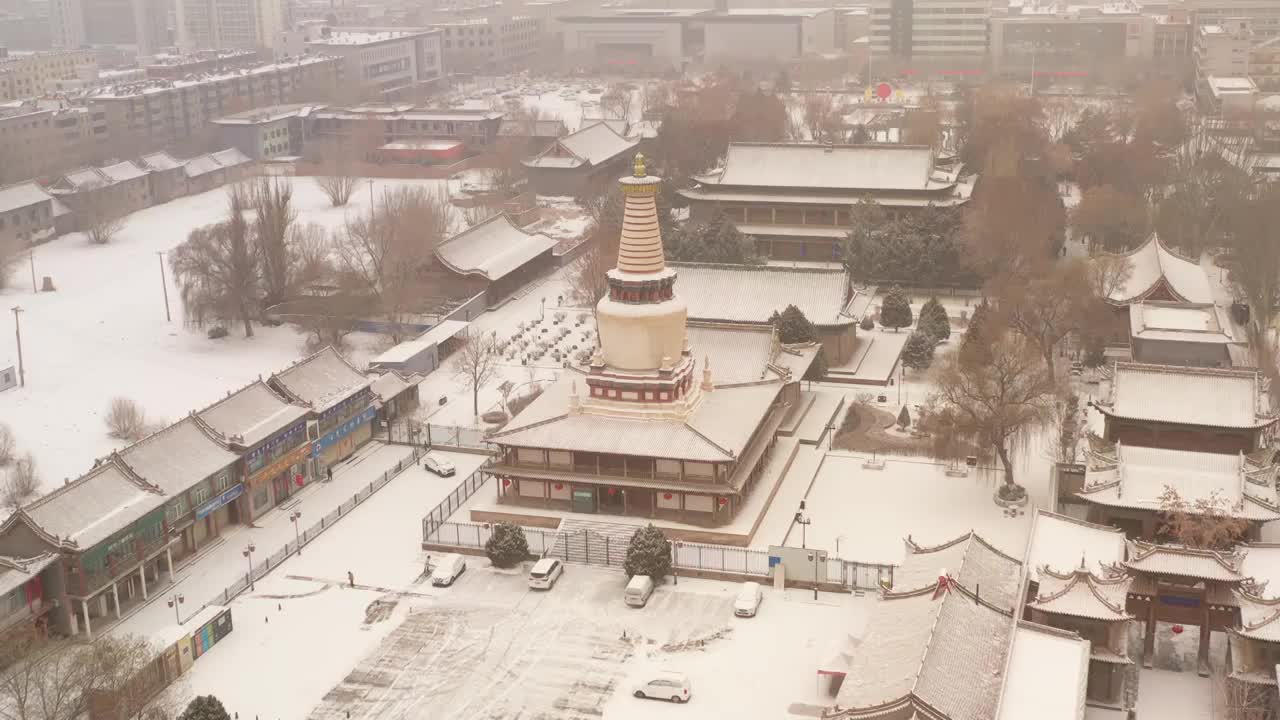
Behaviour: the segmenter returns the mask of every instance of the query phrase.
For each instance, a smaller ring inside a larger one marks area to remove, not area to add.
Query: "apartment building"
[[[1266,40],[1253,46],[1249,52],[1249,75],[1261,92],[1280,92],[1280,35]]]
[[[1142,14],[1138,5],[1130,3],[1118,3],[1101,6],[1070,6],[1054,3],[1021,9],[1006,16],[992,17],[990,21],[990,62],[994,73],[1025,73],[1033,67],[1040,72],[1086,72],[1117,63],[1153,60],[1155,54],[1157,17]]]
[[[88,107],[64,107],[58,102],[31,100],[0,105],[0,184],[54,175],[74,167],[97,162],[110,151],[105,110]]]
[[[440,31],[430,29],[402,31],[375,29],[336,29],[325,26],[317,26],[308,30],[311,35],[306,42],[307,53],[340,57],[344,60],[347,81],[360,88],[362,96],[373,99],[401,99],[414,92],[429,88],[443,81],[444,67]]]
[[[231,49],[229,50],[205,50],[184,54],[152,56],[142,67],[145,78],[157,78],[178,80],[195,75],[226,72],[235,69],[251,67],[260,63],[258,53],[253,50]]]
[[[34,182],[25,182],[0,187],[0,247],[23,247],[50,239],[54,234],[55,217],[61,208],[53,197]]]
[[[988,45],[988,23],[991,16],[989,0],[871,0],[871,50],[874,61],[884,59],[907,65],[922,63],[957,70],[982,67]]]
[[[276,39],[287,27],[287,9],[285,0],[177,0],[175,20],[178,46],[185,52],[210,49],[221,50],[234,48],[268,50],[273,48]]]
[[[1251,28],[1257,39],[1263,39],[1280,36],[1280,3],[1275,0],[1185,0],[1186,7],[1191,11],[1197,26],[1213,25],[1225,26],[1230,18],[1247,18],[1251,20]]]
[[[310,56],[287,62],[275,63],[187,80],[152,80],[112,86],[90,94],[86,99],[89,106],[103,112],[114,143],[131,137],[152,148],[159,148],[188,139],[209,127],[212,119],[255,108],[283,103],[311,89],[338,86],[343,80],[346,65],[342,57]]]
[[[49,14],[48,21],[52,48],[73,49],[82,47],[86,45],[85,26],[83,12],[83,5],[81,0],[49,0]]]
[[[4,49],[0,47],[0,102],[36,97],[52,90],[56,80],[75,79],[88,82],[97,78],[98,69],[96,57],[92,50],[57,51],[18,55],[7,55]]]
[[[54,47],[72,49],[93,45],[129,46],[139,55],[147,55],[171,43],[168,26],[169,3],[164,0],[49,0],[49,26]]]
[[[444,52],[450,67],[457,70],[496,69],[510,66],[536,54],[540,50],[544,21],[535,17],[506,17],[495,16],[466,19],[468,20],[435,24],[443,32]]]
[[[1251,28],[1251,21],[1246,18],[1227,18],[1222,25],[1200,25],[1197,30],[1194,58],[1197,76],[1201,78],[1211,76],[1220,78],[1233,77],[1247,77],[1249,73],[1249,57],[1251,48],[1256,44]]]

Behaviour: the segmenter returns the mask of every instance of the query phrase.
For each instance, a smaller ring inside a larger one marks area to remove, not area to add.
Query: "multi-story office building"
[[[0,102],[4,102],[39,96],[52,90],[55,80],[76,79],[88,82],[96,79],[98,70],[96,58],[92,50],[58,51],[19,55],[6,55],[4,50],[0,47]]]
[[[211,127],[208,122],[216,118],[254,108],[286,102],[312,88],[335,87],[342,83],[345,63],[340,57],[312,56],[285,63],[274,63],[191,80],[150,80],[108,87],[86,97],[90,107],[103,111],[114,144],[133,139],[145,146],[157,148],[188,139]]]
[[[1211,76],[1220,78],[1231,77],[1247,77],[1249,73],[1249,54],[1252,47],[1256,42],[1252,32],[1250,20],[1243,18],[1227,18],[1222,25],[1200,25],[1197,31],[1194,55],[1197,76],[1201,78]]]
[[[31,100],[0,105],[0,184],[16,182],[38,177],[48,177],[75,167],[99,162],[109,150],[106,114],[102,109],[89,107],[61,107],[62,103]]]
[[[171,43],[168,27],[168,3],[163,0],[49,0],[49,23],[53,46],[70,49],[93,45],[130,46],[136,49],[136,54],[145,55]]]
[[[874,62],[884,60],[908,66],[916,63],[941,66],[945,69],[962,70],[980,68],[984,63],[988,45],[988,23],[991,16],[990,0],[871,0],[871,50]]]
[[[1137,4],[1123,3],[1093,7],[1060,5],[1055,3],[1022,9],[1005,16],[992,17],[990,23],[990,59],[993,72],[1026,72],[1034,68],[1039,72],[1078,72],[1094,70],[1119,63],[1150,60],[1154,57],[1158,18],[1142,14]]]
[[[450,67],[461,70],[508,67],[537,53],[540,49],[543,20],[533,17],[510,17],[495,16],[466,19],[458,22],[436,23],[443,33],[444,51]]]
[[[348,82],[358,86],[365,98],[392,99],[406,97],[409,93],[427,88],[443,80],[443,58],[440,31],[427,29],[402,31],[374,29],[334,29],[323,25],[309,29],[307,52],[342,57],[346,63],[345,76]]]
[[[1280,35],[1280,3],[1275,0],[1185,0],[1186,7],[1191,11],[1197,26],[1213,25],[1224,26],[1230,18],[1248,18],[1253,32],[1259,40]]]
[[[1257,44],[1249,50],[1249,74],[1261,92],[1280,92],[1280,36],[1269,39]]]
[[[264,50],[273,48],[276,38],[287,28],[287,11],[285,0],[177,0],[175,20],[178,46],[185,52],[210,49],[221,50],[235,48]]]

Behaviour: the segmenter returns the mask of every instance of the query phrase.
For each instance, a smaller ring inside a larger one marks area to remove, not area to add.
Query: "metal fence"
[[[588,530],[570,532],[524,527],[523,531],[531,554],[542,557],[556,557],[568,562],[620,568],[624,562],[629,538],[619,535],[604,535]],[[673,542],[673,563],[676,571],[699,571],[718,572],[762,578],[770,577],[769,556],[767,550],[687,542]],[[875,590],[885,583],[892,584],[894,566],[828,558],[827,580],[848,590]],[[482,549],[493,533],[490,524],[463,522],[432,521],[433,515],[424,521],[424,541],[450,547]]]
[[[343,516],[350,512],[406,469],[413,466],[426,451],[414,447],[405,457],[364,488],[357,491],[354,495],[300,534],[297,541],[291,541],[261,562],[256,565],[217,595],[207,601],[201,608],[214,604],[225,605],[281,564],[286,559],[332,526]]]
[[[447,518],[465,502],[487,480],[480,471],[476,471],[466,478],[462,483],[423,518],[423,534],[424,542],[433,541],[432,537],[437,534],[442,526],[450,523],[446,523]],[[485,542],[477,538],[474,544],[465,544],[460,536],[456,536],[456,542],[438,541],[444,544],[450,544],[462,547],[482,547]]]
[[[426,424],[423,429],[423,434],[419,436],[430,447],[456,447],[478,449],[485,449],[489,447],[485,440],[485,430],[475,427]]]

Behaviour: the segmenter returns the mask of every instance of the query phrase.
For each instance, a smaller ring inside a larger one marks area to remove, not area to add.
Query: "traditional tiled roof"
[[[238,455],[220,445],[204,432],[194,418],[188,417],[143,439],[119,452],[118,459],[130,468],[136,476],[170,495],[183,492],[194,485],[228,467],[238,459]]]
[[[511,223],[505,213],[499,213],[446,240],[436,247],[435,254],[444,265],[454,272],[465,275],[477,275],[489,281],[495,281],[513,272],[554,247],[557,241],[540,233],[529,233]]]
[[[20,558],[16,557],[0,556],[0,597],[4,597],[8,593],[22,586],[39,575],[43,570],[56,561],[59,556],[56,552],[45,552],[35,556]]]
[[[1087,569],[1081,567],[1065,573],[1058,573],[1046,568],[1041,568],[1038,591],[1035,598],[1027,602],[1027,607],[1049,613],[1108,621],[1119,621],[1133,619],[1125,610],[1127,594],[1134,579],[1125,573],[1112,573],[1106,576],[1097,575]]]
[[[1149,543],[1140,541],[1129,541],[1129,559],[1121,564],[1134,571],[1156,575],[1172,575],[1187,578],[1233,583],[1242,581],[1244,577],[1240,571],[1243,553],[1238,551],[1230,554],[1217,551],[1191,548],[1178,545]]]
[[[1280,503],[1275,486],[1276,466],[1259,467],[1242,454],[1235,455],[1152,448],[1117,444],[1112,454],[1091,453],[1083,487],[1077,495],[1086,501],[1101,505],[1158,511],[1163,509],[1162,495],[1169,490],[1174,490],[1190,512],[1196,512],[1195,501],[1204,500],[1216,502],[1233,517],[1258,521],[1280,519]]]
[[[1277,672],[1280,666],[1265,664],[1268,662],[1265,655],[1261,658],[1262,665],[1258,664],[1258,653],[1252,638],[1243,635],[1236,630],[1228,629],[1227,634],[1230,674],[1229,679],[1249,684],[1275,687]]]
[[[1138,301],[1129,306],[1130,336],[1142,340],[1170,341],[1187,343],[1216,344],[1233,343],[1235,339],[1231,333],[1231,323],[1224,308],[1214,304],[1197,304],[1145,301]]]
[[[983,599],[1000,608],[1010,610],[1017,604],[1018,586],[1021,562],[1001,552],[973,531],[944,544],[930,547],[918,545],[909,536],[906,541],[907,554],[901,566],[894,571],[893,583],[895,592],[904,592],[936,585],[940,576],[948,575],[969,591],[979,594]]]
[[[110,537],[162,506],[167,499],[159,488],[140,479],[118,459],[109,458],[85,475],[32,502],[20,511],[46,532],[85,550]]]
[[[729,144],[722,170],[696,178],[705,185],[799,189],[819,189],[885,191],[914,191],[948,188],[954,183],[934,179],[934,152],[929,146],[893,145],[837,145],[790,143],[747,143]]]
[[[1162,287],[1166,287],[1177,301],[1192,303],[1213,303],[1213,297],[1204,269],[1196,262],[1178,255],[1165,247],[1156,235],[1152,234],[1149,240],[1141,246],[1127,253],[1116,256],[1126,259],[1130,272],[1121,285],[1111,292],[1108,300],[1114,304],[1121,305],[1144,299]]]
[[[861,319],[845,313],[850,296],[848,275],[841,269],[793,268],[780,267],[681,263],[669,263],[679,274],[680,297],[687,304],[689,319],[751,323],[767,323],[774,312],[782,312],[789,305],[794,305],[802,311],[808,320],[818,326],[849,325]]]
[[[1276,421],[1265,407],[1265,397],[1262,378],[1256,370],[1203,368],[1116,362],[1109,399],[1094,404],[1104,414],[1121,418],[1208,427],[1241,428],[1261,428]],[[1169,392],[1170,387],[1176,387],[1178,392]]]
[[[1246,545],[1237,546],[1237,550],[1245,553],[1240,573],[1248,578],[1247,585],[1250,593],[1258,597],[1267,599],[1280,598],[1280,544],[1272,543],[1250,543]]]
[[[1079,720],[1084,716],[1091,644],[1075,633],[1020,620],[1017,625],[1000,703],[998,720]]]
[[[1083,564],[1089,568],[1117,564],[1125,558],[1125,537],[1123,531],[1118,528],[1090,523],[1059,514],[1037,509],[1034,516],[1026,563],[1031,579],[1038,580],[1042,568],[1064,572]]]
[[[928,717],[943,717],[952,720],[989,720],[995,716],[1003,683],[1003,674],[1015,626],[1013,615],[976,597],[956,584],[947,589],[935,585],[904,593],[886,592],[868,622],[865,636],[853,658],[836,700],[836,712],[827,717],[869,718],[896,710],[918,710]]]
[[[387,402],[422,380],[422,376],[415,374],[408,376],[404,376],[394,370],[382,374],[373,380],[371,387],[373,394],[382,402]]]
[[[263,381],[259,380],[239,390],[196,414],[197,418],[207,426],[224,445],[233,445],[243,448],[250,448],[297,423],[306,417],[310,411],[305,407],[287,402],[269,388]]]
[[[1240,608],[1241,625],[1235,631],[1242,636],[1267,642],[1280,643],[1280,599],[1265,600],[1244,592],[1235,592],[1234,596]]]
[[[591,414],[570,414],[569,395],[575,382],[580,391],[587,387],[577,372],[566,372],[505,427],[489,436],[489,440],[499,445],[635,455],[708,462],[729,462],[741,453],[782,388],[780,380],[728,387],[717,387],[703,398],[685,421]]]
[[[548,168],[552,167],[567,168],[586,166],[597,166],[607,162],[616,157],[633,151],[638,144],[638,140],[623,137],[606,123],[597,122],[559,139],[554,146],[538,156],[524,162],[525,166]]]
[[[356,394],[370,385],[371,381],[345,360],[333,347],[329,346],[300,361],[289,368],[272,376],[267,382],[295,402],[307,405],[315,412],[322,412]]]

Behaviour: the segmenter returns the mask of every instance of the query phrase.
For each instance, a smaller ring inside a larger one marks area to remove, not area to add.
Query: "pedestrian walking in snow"
[[[332,468],[327,468],[326,472],[327,474],[327,481],[331,483],[333,479],[333,475]]]
[[[351,588],[354,588],[354,577],[352,572],[348,571],[347,575],[348,575],[349,584]]]

